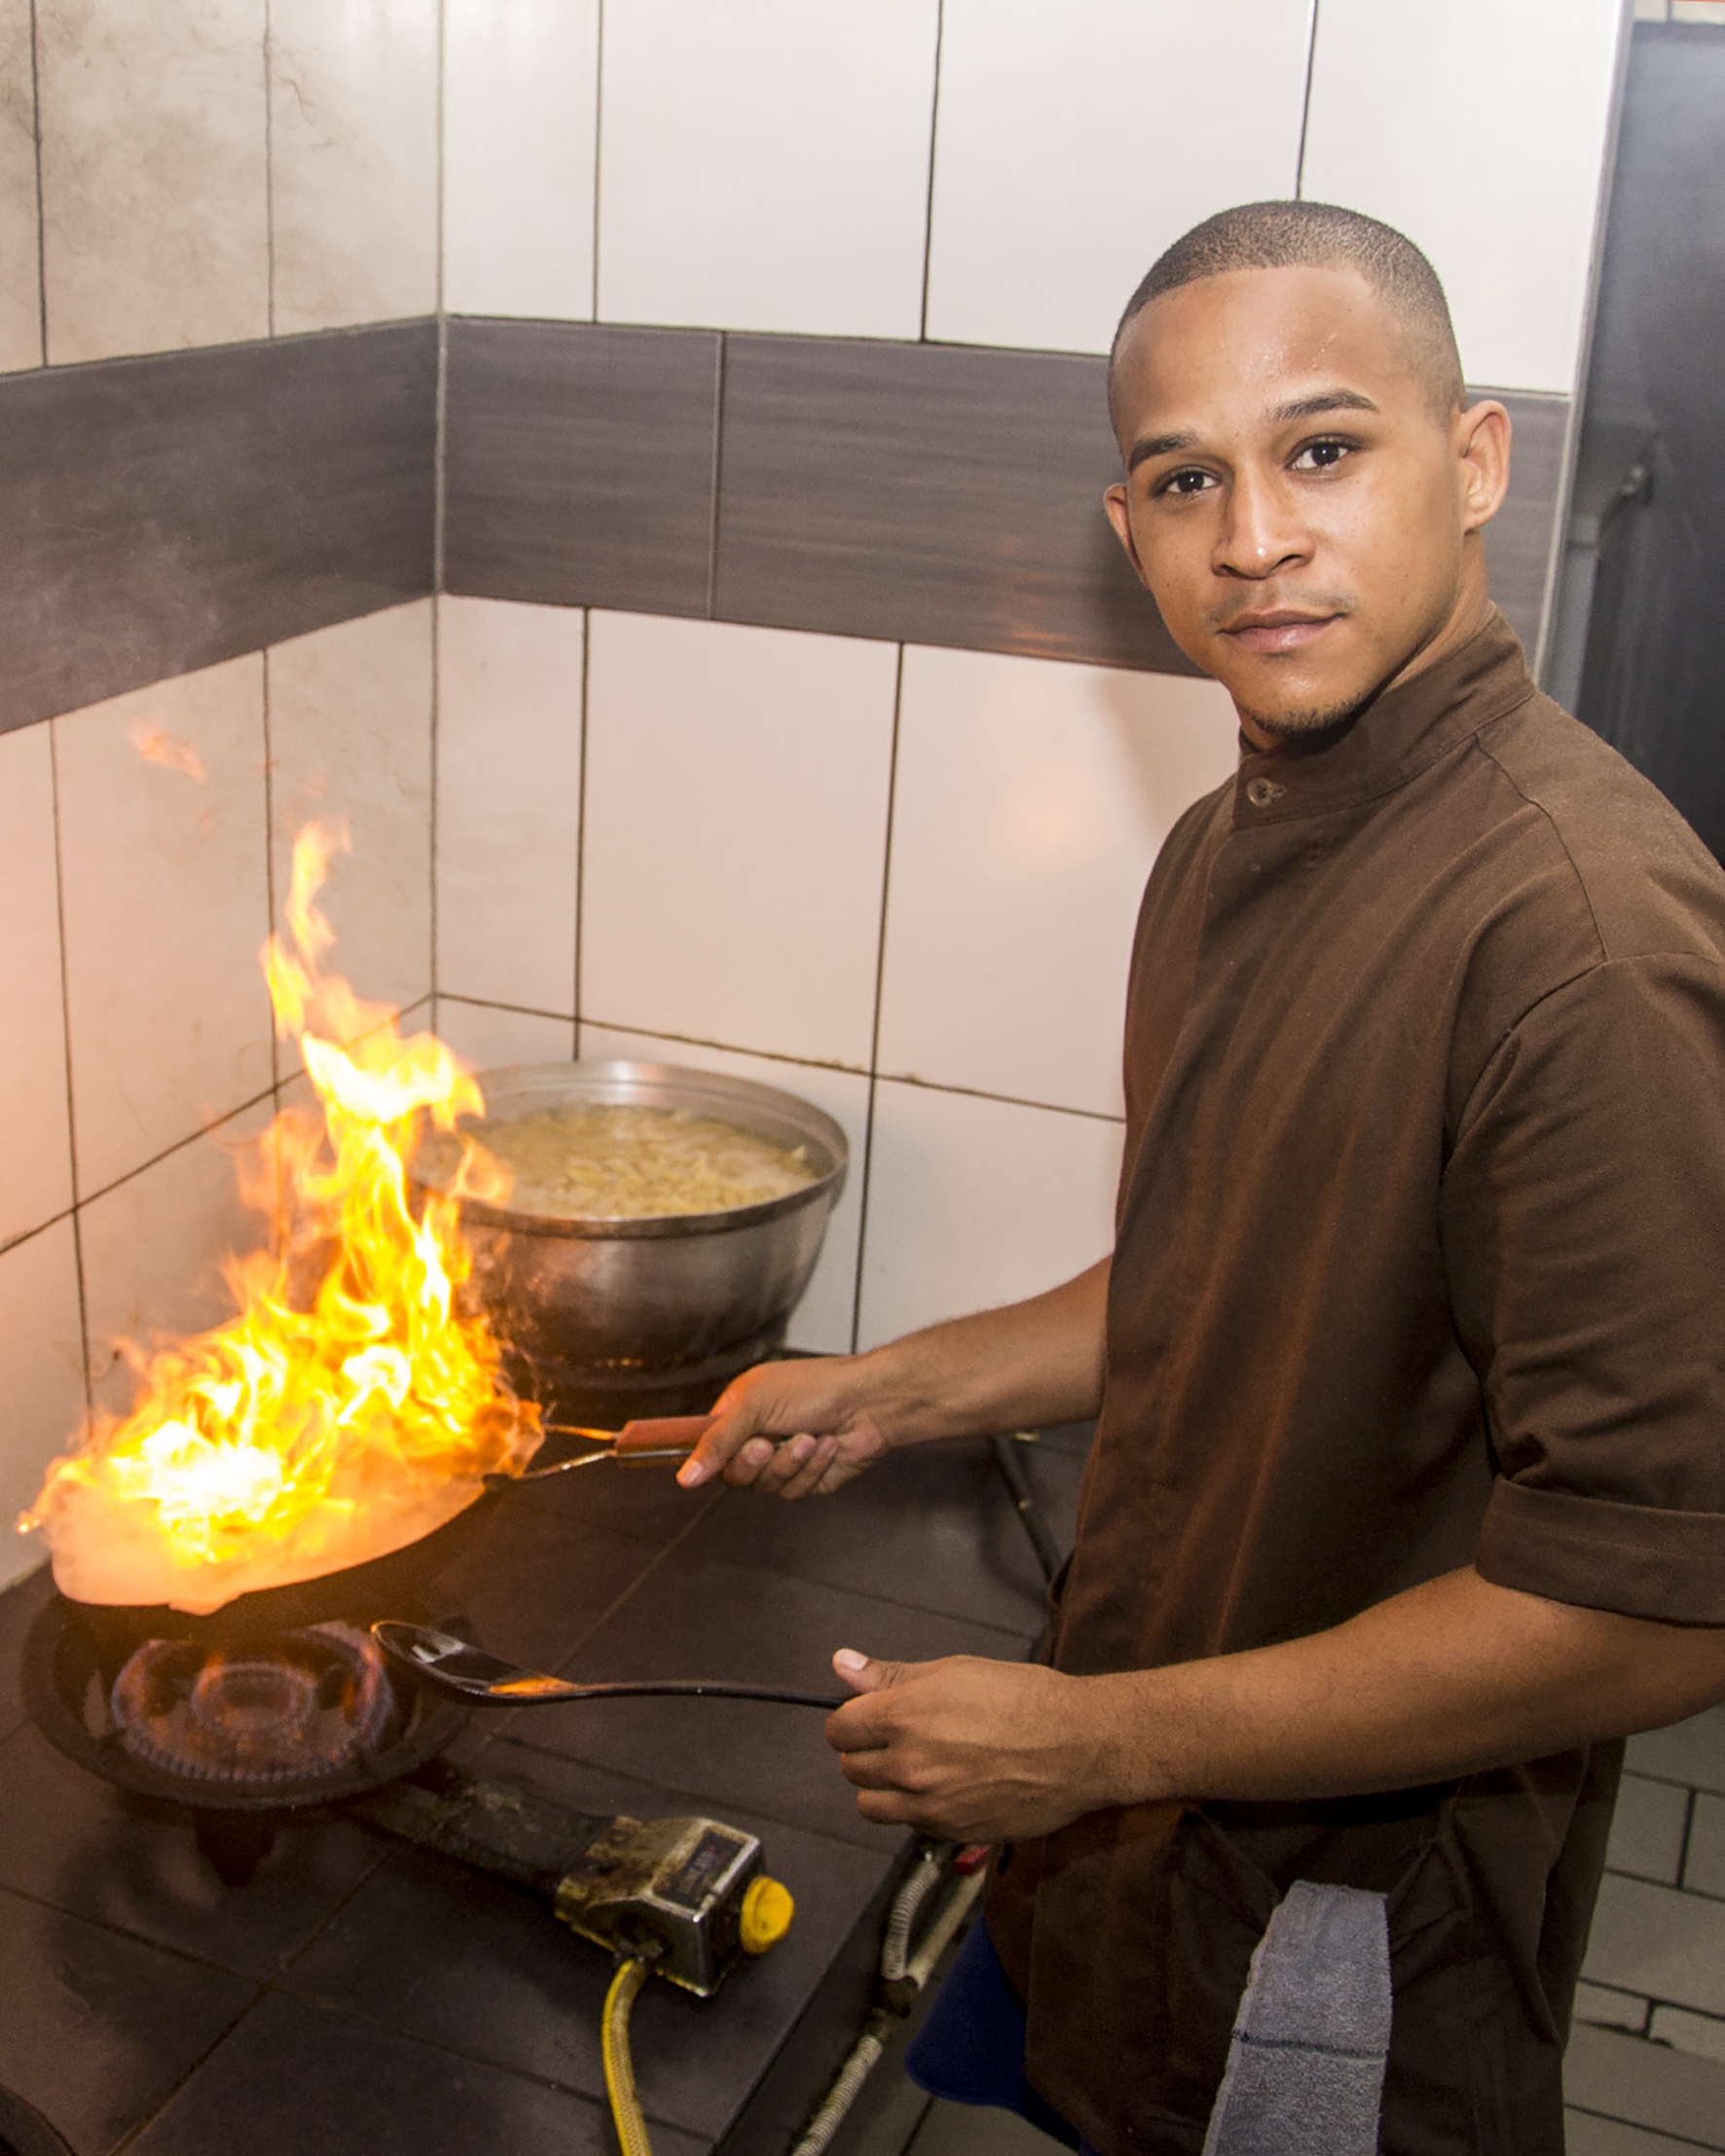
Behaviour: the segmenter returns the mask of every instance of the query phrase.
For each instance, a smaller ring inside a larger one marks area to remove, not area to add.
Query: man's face
[[[1397,317],[1353,271],[1290,268],[1235,272],[1200,280],[1156,299],[1130,324],[1118,356],[1113,402],[1129,477],[1108,493],[1109,515],[1180,648],[1231,692],[1248,735],[1263,746],[1332,723],[1471,630],[1486,606],[1481,528],[1499,503],[1507,477],[1508,418],[1497,404],[1441,416]]]

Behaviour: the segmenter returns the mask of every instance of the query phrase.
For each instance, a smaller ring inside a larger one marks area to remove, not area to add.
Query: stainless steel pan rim
[[[473,1224],[531,1235],[580,1240],[649,1240],[727,1233],[779,1220],[815,1203],[836,1205],[848,1171],[848,1142],[841,1125],[812,1104],[776,1088],[720,1074],[663,1064],[617,1059],[498,1067],[477,1074],[489,1120],[501,1120],[549,1108],[618,1106],[669,1109],[717,1118],[788,1147],[804,1147],[819,1172],[813,1182],[769,1202],[710,1213],[630,1218],[577,1217],[538,1214],[463,1197],[462,1217]],[[417,1162],[414,1179],[428,1188],[446,1190],[451,1173]]]

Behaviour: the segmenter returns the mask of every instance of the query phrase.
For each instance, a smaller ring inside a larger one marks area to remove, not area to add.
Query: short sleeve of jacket
[[[1725,1625],[1725,968],[1707,957],[1677,955],[1604,962],[1541,1001],[1504,1039],[1472,1088],[1446,1170],[1441,1221],[1454,1321],[1482,1382],[1499,1469],[1475,1560],[1486,1580],[1562,1601],[1664,1621]]]

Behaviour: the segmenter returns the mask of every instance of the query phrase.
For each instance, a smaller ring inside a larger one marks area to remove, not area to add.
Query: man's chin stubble
[[[1235,700],[1239,715],[1262,733],[1274,739],[1287,740],[1304,738],[1338,728],[1356,715],[1369,699],[1356,697],[1338,704],[1266,713],[1255,710]]]

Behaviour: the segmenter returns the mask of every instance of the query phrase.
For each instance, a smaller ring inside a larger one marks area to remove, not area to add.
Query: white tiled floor
[[[92,1193],[258,1094],[272,1082],[271,1020],[258,956],[269,928],[266,860],[262,658],[253,654],[55,719],[77,1171],[80,1194]]]
[[[1725,1707],[1717,1707],[1665,1730],[1642,1734],[1631,1738],[1628,1749],[1628,1770],[1645,1775],[1673,1781],[1725,1795]]]
[[[1001,655],[910,647],[904,655],[880,1022],[879,1070],[899,1077],[1105,1115],[1120,1115],[1120,1035],[1132,933],[1144,883],[1170,826],[1191,803],[1234,773],[1238,725],[1230,699],[1215,683]]]
[[[707,325],[748,330],[915,339],[920,329],[937,15],[934,0],[607,0],[604,29],[598,311],[605,321]]]
[[[424,599],[275,645],[268,653],[269,735],[274,778],[272,851],[277,922],[290,887],[293,834],[312,817],[349,830],[350,849],[333,856],[319,902],[338,937],[326,963],[367,1000],[402,1008],[430,988],[431,602]]]
[[[0,736],[0,1131],[31,1134],[27,1145],[13,1138],[0,1147],[0,1246],[36,1228],[70,1206],[72,1193],[71,1152],[65,1060],[51,734],[44,723]]]
[[[1708,1792],[1700,1792],[1695,1799],[1681,1884],[1690,1891],[1725,1898],[1725,1798]]]
[[[438,601],[437,822],[438,982],[440,992],[573,1016],[580,813],[582,699],[585,618],[580,610],[448,596]]]
[[[624,1058],[712,1070],[788,1091],[809,1101],[834,1118],[846,1132],[852,1157],[845,1188],[829,1220],[822,1254],[807,1291],[794,1312],[787,1338],[791,1347],[823,1352],[849,1352],[853,1342],[859,1239],[863,1193],[869,1084],[865,1076],[816,1065],[798,1064],[583,1024],[578,1035],[583,1059]]]
[[[581,920],[581,1016],[597,1023],[865,1070],[872,1039],[897,661],[892,644],[705,622],[594,612],[589,632],[585,848]]]

